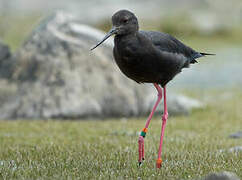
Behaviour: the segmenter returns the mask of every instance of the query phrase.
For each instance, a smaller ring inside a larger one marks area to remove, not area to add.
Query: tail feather
[[[196,59],[207,55],[214,55],[216,54],[204,53],[200,52],[198,53],[197,53],[190,58],[190,63],[193,63],[191,64],[196,63],[197,63]]]

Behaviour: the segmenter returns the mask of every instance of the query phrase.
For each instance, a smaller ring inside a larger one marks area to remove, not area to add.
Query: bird
[[[123,74],[138,83],[152,83],[157,91],[158,92],[157,99],[147,120],[145,126],[140,133],[138,143],[138,152],[139,156],[138,161],[139,166],[141,166],[144,159],[144,139],[146,136],[151,119],[163,96],[164,109],[162,119],[160,142],[158,150],[158,156],[156,162],[156,167],[161,169],[162,163],[162,157],[161,159],[164,133],[166,124],[168,117],[168,112],[166,100],[166,86],[175,76],[181,72],[183,68],[189,68],[190,64],[194,64],[198,62],[197,59],[208,55],[216,55],[214,54],[198,52],[186,45],[174,37],[166,33],[155,31],[147,31],[139,30],[138,20],[134,13],[133,13],[128,10],[118,10],[112,17],[112,28],[99,43],[90,49],[93,50],[103,43],[106,39],[115,34],[114,40],[113,55],[116,63]]]

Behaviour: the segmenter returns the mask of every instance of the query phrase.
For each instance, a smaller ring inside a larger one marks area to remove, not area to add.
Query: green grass
[[[42,16],[38,14],[34,14],[32,15],[27,15],[13,16],[9,16],[3,17],[5,16],[0,16],[0,41],[1,39],[4,43],[8,44],[13,52],[17,50],[30,34],[35,27],[37,26],[40,21]]]
[[[157,117],[152,120],[147,136],[145,140],[146,160],[142,167],[137,168],[137,147],[138,133],[143,127],[145,122],[144,118],[121,119],[117,120],[111,119],[103,121],[99,120],[73,121],[28,121],[24,120],[12,121],[0,121],[0,179],[139,179],[183,179],[191,179],[201,177],[211,172],[232,171],[242,178],[242,153],[219,152],[222,149],[228,149],[232,147],[241,145],[241,140],[228,138],[229,134],[241,130],[241,124],[242,116],[241,112],[242,102],[242,93],[238,91],[233,92],[231,98],[217,98],[215,93],[216,102],[212,101],[206,108],[194,111],[190,116],[174,117],[170,117],[167,124],[164,141],[163,166],[158,171],[155,167],[160,132],[161,118]]]

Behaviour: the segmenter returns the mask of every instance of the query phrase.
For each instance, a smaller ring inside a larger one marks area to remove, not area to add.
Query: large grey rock
[[[156,93],[152,85],[139,85],[128,79],[123,75],[115,64],[112,57],[112,39],[109,40],[94,51],[90,51],[90,47],[96,44],[104,35],[102,32],[87,26],[76,23],[76,19],[65,13],[59,12],[44,20],[30,36],[19,50],[14,56],[12,61],[15,68],[13,73],[11,73],[11,81],[16,82],[18,89],[0,109],[0,118],[79,118],[92,116],[93,117],[128,116],[135,116],[147,114],[153,105],[155,100]],[[201,107],[203,105],[197,101],[181,96],[173,96],[169,94],[168,96],[169,114],[187,114],[193,108]]]
[[[204,178],[202,179],[205,180],[240,180],[238,176],[232,172],[224,171],[225,172],[217,173],[212,173],[208,175]]]

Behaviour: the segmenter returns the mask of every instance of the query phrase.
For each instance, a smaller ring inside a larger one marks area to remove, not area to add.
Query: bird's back
[[[164,86],[180,72],[181,72],[182,68],[189,67],[190,63],[195,63],[197,58],[202,57],[202,55],[191,48],[185,45],[181,42],[175,38],[167,34],[159,32],[151,31],[138,31],[137,35],[115,36],[114,56],[118,65],[121,70],[125,75],[139,83],[156,83],[160,84]]]
[[[198,62],[194,59],[204,56],[187,46],[180,41],[174,37],[168,34],[160,32],[154,31],[139,31],[140,33],[152,41],[153,45],[163,52],[166,52],[174,54],[174,56],[177,54],[183,55],[186,59],[187,57],[187,63],[183,65],[185,66],[183,67],[188,67],[190,63],[194,63]]]

